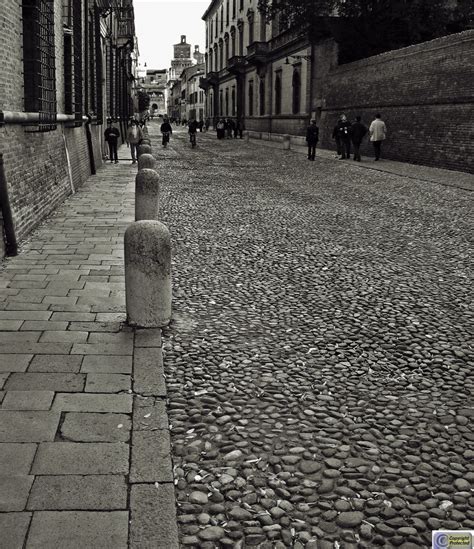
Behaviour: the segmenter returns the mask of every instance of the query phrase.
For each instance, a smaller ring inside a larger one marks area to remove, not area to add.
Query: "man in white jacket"
[[[387,128],[385,124],[382,120],[380,114],[376,114],[375,120],[373,120],[369,128],[370,140],[373,144],[375,155],[375,159],[377,162],[380,158],[382,141],[386,139]]]

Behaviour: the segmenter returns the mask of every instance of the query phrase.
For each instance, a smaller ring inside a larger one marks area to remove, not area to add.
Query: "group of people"
[[[243,137],[244,126],[242,121],[238,119],[234,120],[231,118],[221,118],[216,122],[217,139],[230,139],[239,137],[241,140]]]
[[[361,121],[361,117],[357,115],[356,120],[353,124],[348,120],[346,115],[342,114],[334,128],[332,136],[336,143],[337,155],[340,159],[349,159],[351,156],[351,146],[352,144],[355,161],[361,161],[360,148],[364,138],[368,134],[374,148],[375,158],[376,161],[380,160],[382,143],[386,139],[387,131],[386,124],[381,118],[381,114],[377,114],[368,129]],[[307,129],[306,139],[308,147],[308,159],[315,161],[316,147],[319,140],[319,130],[314,119],[313,119]]]
[[[137,163],[137,148],[144,136],[143,128],[146,123],[132,118],[129,123],[126,133],[126,141],[128,146],[130,147],[132,163]],[[115,120],[108,120],[108,126],[104,133],[104,137],[109,149],[109,159],[111,163],[119,163],[118,156],[118,141],[121,135],[119,128],[115,127]]]

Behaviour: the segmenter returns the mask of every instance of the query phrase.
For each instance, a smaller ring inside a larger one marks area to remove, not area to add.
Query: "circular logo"
[[[434,535],[434,549],[444,549],[449,547],[449,538],[447,534],[442,532],[439,532]]]

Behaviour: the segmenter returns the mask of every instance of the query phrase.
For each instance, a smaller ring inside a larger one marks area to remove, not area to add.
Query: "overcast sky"
[[[136,30],[138,41],[141,67],[146,61],[147,69],[158,69],[169,68],[173,53],[173,44],[180,43],[180,35],[186,35],[188,43],[192,44],[192,52],[195,45],[199,45],[201,51],[205,52],[205,26],[201,18],[212,0],[205,1],[193,0],[134,0]]]

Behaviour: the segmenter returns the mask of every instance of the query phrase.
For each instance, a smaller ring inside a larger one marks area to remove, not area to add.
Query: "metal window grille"
[[[74,112],[76,125],[82,124],[83,104],[83,78],[82,55],[82,35],[83,31],[82,18],[82,2],[73,1],[73,51],[74,73]]]
[[[95,77],[97,93],[96,100],[96,108],[97,124],[103,124],[103,87],[102,83],[103,79],[103,64],[101,40],[100,27],[100,14],[98,9],[96,7],[94,14],[95,47]]]
[[[63,52],[64,60],[63,64],[64,86],[64,108],[66,114],[73,114],[73,57],[72,20],[72,0],[64,0],[63,5],[63,29],[64,35],[63,46],[64,50]]]
[[[23,30],[24,74],[25,111],[39,112],[39,121],[37,126],[30,128],[26,131],[45,132],[56,129],[57,112],[56,91],[54,27],[54,0],[22,0]]]

